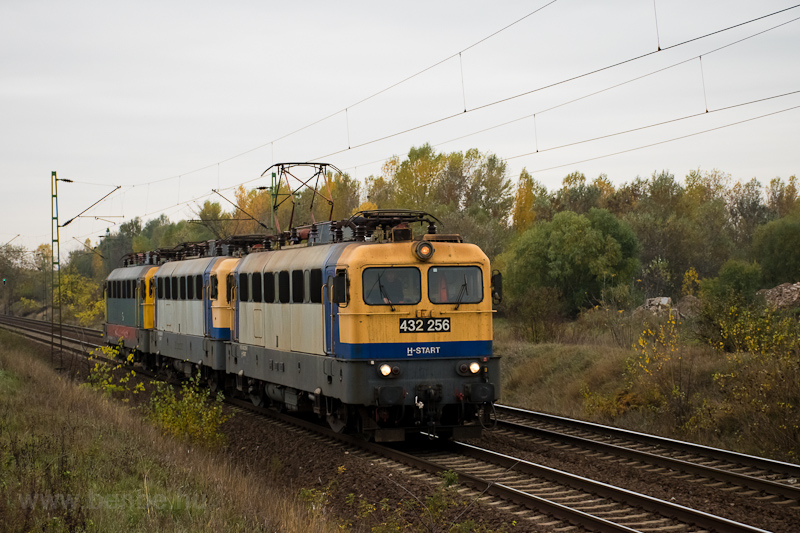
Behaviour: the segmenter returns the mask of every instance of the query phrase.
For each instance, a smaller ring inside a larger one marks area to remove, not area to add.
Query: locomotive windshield
[[[478,303],[483,300],[482,272],[478,266],[432,266],[428,272],[428,289],[430,302],[438,304],[457,304]]]
[[[391,267],[387,268],[366,268],[363,273],[363,294],[365,303],[369,305],[411,305],[419,303],[421,299],[421,280],[420,271],[414,267]]]

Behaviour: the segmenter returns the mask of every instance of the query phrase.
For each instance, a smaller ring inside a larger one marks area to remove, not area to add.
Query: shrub
[[[735,420],[739,439],[754,448],[756,452],[774,454],[797,460],[800,455],[800,373],[800,319],[782,315],[772,310],[755,311],[747,307],[732,307],[725,320],[720,322],[723,341],[719,344],[720,351],[726,346],[732,346],[732,351],[727,356],[732,365],[732,371],[715,374],[714,378],[724,396],[722,407],[723,419]]]
[[[756,296],[756,292],[759,286],[761,277],[761,271],[758,265],[735,260],[730,260],[725,263],[716,278],[700,281],[702,309],[697,323],[698,329],[697,333],[700,338],[716,347],[720,346],[729,350],[735,349],[726,341],[728,336],[722,334],[734,311],[747,308],[754,312],[759,306]]]
[[[200,373],[197,373],[193,378],[184,382],[178,395],[172,386],[164,382],[159,382],[150,400],[148,418],[166,432],[175,436],[210,447],[217,447],[224,444],[225,436],[220,431],[220,427],[229,417],[223,413],[223,395],[219,392],[215,399],[211,400],[211,391],[202,387]]]
[[[104,396],[121,395],[128,392],[135,394],[145,391],[144,386],[141,382],[134,384],[130,380],[137,375],[134,369],[130,369],[123,371],[121,376],[117,377],[124,366],[133,364],[133,353],[129,354],[124,361],[120,361],[120,348],[116,346],[103,346],[95,350],[88,359],[88,363],[91,365],[87,379],[87,386],[94,390],[101,391]],[[122,398],[122,402],[127,402],[129,398]],[[110,362],[102,358],[114,361],[118,362]]]
[[[648,395],[647,401],[663,413],[674,418],[675,425],[680,428],[684,428],[694,414],[696,400],[697,376],[694,370],[694,360],[689,353],[686,346],[681,340],[679,330],[680,323],[674,314],[670,314],[665,322],[654,328],[649,328],[641,333],[635,348],[638,355],[629,362],[628,373],[633,383],[642,386],[643,393]]]
[[[555,288],[531,286],[519,296],[513,295],[508,298],[505,306],[513,326],[517,334],[528,341],[537,343],[551,340],[556,337],[558,326],[564,319],[564,305],[559,292]]]
[[[779,219],[757,228],[754,239],[754,253],[763,268],[765,281],[774,286],[786,282],[796,282],[800,277],[800,248],[796,244],[800,239],[800,216],[795,215]]]

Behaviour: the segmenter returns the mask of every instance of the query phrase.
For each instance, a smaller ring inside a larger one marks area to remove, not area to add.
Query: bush
[[[796,245],[800,240],[800,217],[792,216],[779,219],[757,228],[754,239],[754,254],[762,266],[765,281],[772,286],[787,282],[795,282],[800,280],[800,248]]]
[[[665,322],[654,328],[649,328],[641,333],[636,346],[637,356],[629,362],[628,373],[634,386],[638,385],[646,396],[646,402],[658,409],[662,413],[674,418],[674,426],[685,429],[697,410],[697,401],[696,394],[698,377],[694,367],[694,360],[682,339],[679,330],[680,322],[672,312]]]
[[[756,292],[760,286],[761,272],[759,265],[755,263],[748,263],[736,260],[729,260],[724,264],[716,278],[700,281],[702,307],[698,322],[698,337],[716,347],[720,347],[730,350],[734,348],[727,343],[726,337],[722,333],[725,323],[729,323],[732,310],[747,308],[752,312],[761,306],[756,297]]]
[[[145,391],[144,386],[141,382],[134,384],[130,380],[137,375],[134,369],[130,369],[123,371],[121,376],[117,377],[124,365],[131,365],[133,361],[133,353],[129,354],[124,362],[119,360],[120,350],[119,346],[103,346],[95,350],[88,359],[88,363],[91,365],[86,384],[89,388],[102,392],[104,396],[123,395],[128,392],[135,394]],[[128,399],[123,397],[122,401],[127,403]],[[108,359],[115,362],[110,362],[102,358]]]
[[[733,307],[721,324],[721,335],[724,340],[719,347],[732,346],[732,352],[727,355],[733,370],[713,376],[725,398],[721,407],[723,425],[726,420],[735,421],[739,440],[753,447],[755,453],[764,453],[786,457],[796,461],[800,455],[800,345],[800,320],[794,317],[781,315],[772,310],[755,311],[748,307],[739,308]]]
[[[151,397],[148,418],[166,432],[175,436],[210,447],[217,447],[224,444],[225,436],[220,431],[220,427],[229,417],[223,413],[223,396],[220,392],[212,401],[210,390],[201,387],[200,372],[195,377],[183,383],[180,394],[176,394],[175,389],[165,382],[159,382],[155,391]]]
[[[554,339],[557,335],[558,325],[563,322],[564,305],[559,292],[555,289],[548,287],[541,287],[531,286],[520,296],[512,295],[507,300],[505,306],[515,331],[520,337],[535,343],[546,342]]]

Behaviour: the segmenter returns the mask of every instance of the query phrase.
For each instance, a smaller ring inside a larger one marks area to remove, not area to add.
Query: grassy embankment
[[[797,329],[797,318],[766,324],[753,322],[740,336],[749,342],[762,334],[764,342],[735,352],[725,351],[697,341],[692,331],[693,325],[651,317],[635,317],[630,314],[609,316],[601,310],[587,313],[576,321],[560,326],[556,342],[536,344],[520,340],[520,335],[503,319],[495,319],[495,352],[503,356],[501,402],[518,407],[587,420],[797,463],[800,430],[796,406],[800,395],[797,340],[789,338]],[[786,337],[773,334],[782,328],[790,333]]]
[[[272,489],[268,479],[256,479],[231,466],[222,455],[196,448],[164,436],[142,418],[140,413],[73,382],[63,379],[35,354],[43,350],[4,331],[0,331],[0,522],[4,531],[291,531],[308,533],[327,531],[327,526],[312,519],[305,505]]]

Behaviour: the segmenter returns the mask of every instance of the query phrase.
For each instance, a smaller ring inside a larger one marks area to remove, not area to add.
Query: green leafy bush
[[[210,447],[223,446],[225,439],[219,428],[229,417],[223,413],[223,395],[219,392],[213,400],[210,391],[202,386],[199,372],[195,377],[184,382],[178,395],[169,383],[159,382],[150,400],[149,411],[149,419],[166,432],[175,436]]]

